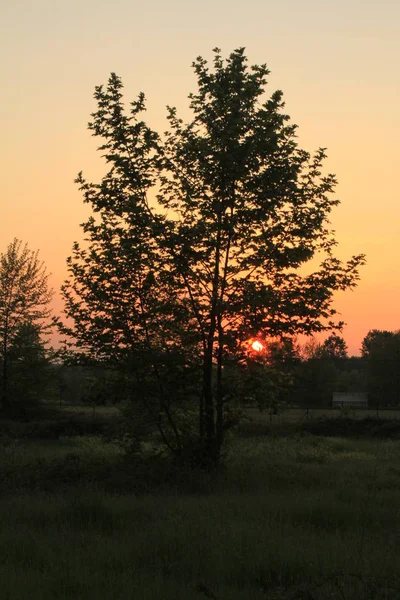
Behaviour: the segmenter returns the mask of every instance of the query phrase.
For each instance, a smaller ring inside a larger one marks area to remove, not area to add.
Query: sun
[[[251,344],[252,349],[257,352],[261,352],[262,351],[264,347],[262,343],[257,340]]]

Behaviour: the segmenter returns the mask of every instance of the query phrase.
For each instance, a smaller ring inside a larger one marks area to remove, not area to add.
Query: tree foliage
[[[336,334],[332,334],[321,343],[315,338],[309,339],[300,350],[301,363],[296,366],[293,373],[295,381],[293,385],[296,402],[305,407],[330,407],[332,403],[332,396],[334,392],[361,392],[366,391],[366,377],[364,371],[364,361],[359,357],[349,357],[346,343],[343,337]]]
[[[400,406],[400,331],[374,330],[368,332],[363,341],[361,351],[367,366],[368,390],[371,401],[375,404]]]
[[[348,356],[348,350],[347,345],[343,337],[333,334],[325,340],[321,348],[322,352],[322,357],[329,358],[335,360],[346,359]]]
[[[354,256],[344,263],[334,256],[335,240],[329,225],[329,214],[338,201],[332,195],[337,181],[333,174],[321,175],[326,151],[321,147],[313,155],[297,147],[296,128],[285,113],[281,90],[268,97],[264,96],[269,72],[265,64],[249,67],[242,47],[224,60],[215,48],[213,69],[201,56],[193,64],[198,90],[189,96],[193,119],[185,125],[174,107],[168,107],[169,130],[161,137],[141,119],[146,104],[143,92],[125,111],[120,77],[112,73],[106,87],[95,87],[96,110],[88,127],[102,142],[99,148],[110,168],[100,183],[89,183],[80,172],[77,181],[94,214],[83,226],[86,244],[75,243],[68,262],[70,275],[63,288],[67,316],[73,319],[73,326],[63,328],[81,350],[99,359],[129,364],[138,392],[168,443],[180,452],[183,433],[179,417],[190,409],[198,413],[197,438],[207,456],[217,460],[222,446],[226,405],[223,369],[225,362],[243,359],[243,342],[253,335],[290,337],[295,334],[340,329],[332,303],[334,292],[355,287],[363,255]],[[309,275],[301,268],[317,256],[320,266]]]
[[[38,257],[38,252],[32,251],[18,239],[14,239],[9,245],[5,253],[0,254],[0,336],[1,390],[0,405],[3,410],[9,410],[13,400],[10,389],[12,372],[15,372],[15,363],[12,370],[10,365],[20,358],[27,359],[26,351],[28,347],[32,357],[35,352],[39,355],[42,350],[40,339],[51,327],[49,320],[51,313],[49,306],[53,293],[48,284],[48,275],[45,267]],[[23,353],[17,354],[24,349]],[[20,387],[23,382],[19,381]]]
[[[41,336],[40,326],[28,321],[21,324],[17,330],[8,351],[8,395],[11,400],[9,409],[11,414],[15,416],[26,416],[30,413],[38,411],[41,402],[54,396],[55,381],[50,368],[51,359],[55,357],[55,353],[47,348]]]

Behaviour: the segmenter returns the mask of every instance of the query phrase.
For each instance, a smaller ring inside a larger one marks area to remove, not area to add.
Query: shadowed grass
[[[397,551],[400,526],[400,442],[316,437],[308,435],[289,438],[232,439],[223,467],[216,473],[180,473],[166,462],[153,465],[151,474],[123,462],[117,446],[95,438],[64,440],[64,456],[50,443],[46,460],[43,443],[36,447],[28,444],[21,455],[26,471],[30,468],[34,474],[30,485],[0,499],[0,558],[1,598],[12,600],[73,599],[102,600],[149,599],[184,600],[212,598],[227,600],[303,599],[314,600],[368,600],[372,598],[394,600],[400,598],[400,556]],[[62,493],[56,491],[61,479],[60,471],[67,469],[68,460],[74,462],[77,479],[67,478]],[[120,468],[120,477],[130,477],[122,494],[117,484],[113,494],[112,479]],[[52,491],[42,486],[46,477],[53,485]],[[40,456],[41,476],[36,472],[38,452]],[[127,491],[128,482],[138,490],[136,494]],[[29,447],[35,457],[29,465]],[[147,488],[137,484],[142,479],[147,481]],[[9,468],[18,469],[16,459]]]
[[[262,598],[280,588],[310,587],[336,573],[356,572],[366,580],[392,581],[400,564],[395,555],[395,539],[389,540],[387,535],[394,523],[387,510],[395,506],[397,498],[386,492],[378,506],[369,505],[356,517],[352,503],[333,499],[327,493],[297,495],[295,507],[292,499],[276,493],[265,496],[250,495],[215,497],[122,497],[98,496],[91,491],[80,495],[22,498],[1,504],[2,518],[7,515],[9,531],[0,535],[2,554],[7,556],[8,570],[3,569],[2,588],[8,598],[39,598],[41,593],[43,598],[122,598],[137,597],[148,598],[201,597],[195,587],[205,585],[219,598]],[[367,526],[368,536],[362,533]]]

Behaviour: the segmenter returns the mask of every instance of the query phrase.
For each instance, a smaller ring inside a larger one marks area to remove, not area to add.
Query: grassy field
[[[311,419],[330,418],[328,419],[342,418],[344,414],[354,419],[378,418],[384,420],[400,419],[400,409],[382,409],[370,408],[366,409],[362,408],[353,409],[327,408],[312,408],[308,409],[302,408],[289,408],[285,410],[280,414],[274,415],[267,411],[260,412],[258,408],[250,407],[246,409],[249,416],[256,418],[259,421],[277,423],[296,423]]]
[[[0,521],[0,600],[134,600],[203,600],[210,597],[222,600],[345,600],[396,599],[400,598],[400,440],[314,436],[294,429],[289,435],[235,435],[230,442],[227,455],[220,469],[212,474],[184,472],[165,461],[157,460],[137,465],[126,459],[120,446],[95,435],[62,437],[58,440],[26,440],[4,437],[0,446]]]
[[[276,423],[283,423],[300,422],[308,419],[333,418],[340,418],[346,413],[354,419],[377,418],[387,420],[396,419],[400,419],[400,409],[396,409],[378,408],[359,409],[361,408],[347,410],[338,408],[309,408],[311,409],[290,407],[279,414],[275,415],[266,410],[261,413],[257,407],[249,407],[245,409],[249,416],[254,417],[258,420]],[[120,412],[118,406],[101,406],[97,407],[85,406],[65,406],[61,408],[65,414],[82,415],[86,415],[95,419],[99,418],[117,416]]]
[[[100,406],[78,405],[61,405],[61,411],[66,414],[71,414],[75,415],[78,414],[92,416],[95,418],[100,416],[101,417],[111,417],[120,414],[120,409],[116,406]]]

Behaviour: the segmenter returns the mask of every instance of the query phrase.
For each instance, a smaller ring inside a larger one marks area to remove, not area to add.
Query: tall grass
[[[136,494],[112,485],[112,472],[122,468],[123,460],[116,446],[92,437],[85,441],[72,438],[64,442],[65,454],[57,454],[54,445],[49,447],[46,460],[42,443],[40,447],[41,476],[36,473],[27,487],[15,479],[19,487],[0,498],[0,598],[12,600],[83,599],[92,600],[201,600],[207,598],[230,600],[300,599],[317,600],[343,600],[398,599],[400,595],[400,556],[398,552],[400,517],[400,442],[316,437],[310,435],[279,438],[232,439],[224,464],[217,473],[180,473],[165,463],[153,466],[152,475],[123,466]],[[98,478],[79,477],[75,482],[70,476],[61,493],[54,469],[64,470],[71,454],[75,457],[77,474],[95,471]],[[31,441],[21,455],[27,471],[29,446],[33,455],[40,450]],[[148,488],[137,486],[138,480],[147,476]],[[36,455],[29,464],[33,473],[37,467]],[[46,474],[54,489],[42,485]],[[8,469],[17,469],[16,457]]]

